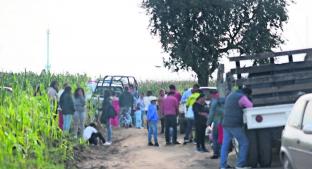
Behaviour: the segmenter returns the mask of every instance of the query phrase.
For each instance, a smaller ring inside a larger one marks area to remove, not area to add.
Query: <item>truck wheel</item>
[[[256,168],[258,163],[258,146],[257,135],[257,131],[255,130],[247,130],[247,132],[246,133],[249,140],[249,149],[247,162],[248,166],[253,167],[251,168]]]
[[[283,166],[284,169],[293,169],[293,166],[292,168],[291,163],[289,159],[285,153],[284,156],[282,160]]]
[[[269,129],[261,129],[259,130],[258,131],[259,149],[258,148],[259,154],[259,163],[261,167],[266,168],[264,167],[269,167],[271,166],[272,158],[272,143],[271,130]]]

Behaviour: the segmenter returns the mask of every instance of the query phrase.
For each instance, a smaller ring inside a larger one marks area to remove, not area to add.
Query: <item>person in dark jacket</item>
[[[207,148],[205,146],[205,133],[206,125],[207,121],[208,111],[205,107],[205,95],[201,93],[196,100],[196,101],[193,105],[193,109],[195,121],[196,143],[197,141],[196,147],[197,145],[197,151],[202,152],[208,152]]]
[[[105,90],[104,94],[104,98],[102,106],[102,111],[99,116],[100,119],[99,119],[103,125],[105,124],[107,131],[107,143],[106,141],[104,145],[111,145],[112,143],[112,127],[110,119],[111,117],[112,119],[115,115],[116,114],[113,107],[111,99],[110,100],[111,92],[109,90]]]
[[[74,131],[75,137],[78,137],[78,128],[80,128],[80,133],[82,136],[82,132],[84,128],[85,119],[86,115],[86,102],[85,93],[83,89],[84,88],[79,87],[75,90],[74,97],[74,106],[75,110],[74,117]]]
[[[247,157],[249,145],[249,141],[247,137],[243,128],[243,108],[249,108],[253,106],[253,104],[248,97],[251,95],[251,89],[247,88],[242,89],[231,93],[226,97],[224,108],[224,115],[222,124],[223,126],[223,139],[222,143],[221,152],[220,168],[223,169],[227,168],[227,163],[228,153],[230,146],[233,137],[237,139],[239,146],[239,152],[238,157],[236,161],[236,169],[243,169],[247,168]]]
[[[132,94],[129,92],[129,88],[125,86],[124,91],[121,95],[120,94],[119,101],[121,109],[121,118],[124,120],[121,120],[121,125],[125,125],[123,126],[127,127],[131,126],[132,122],[131,113],[132,107],[134,103],[134,99]]]
[[[69,132],[71,124],[72,117],[74,113],[75,110],[74,107],[73,99],[71,91],[71,87],[70,86],[66,86],[63,93],[61,96],[60,101],[60,106],[62,110],[64,120],[63,129],[65,132]]]

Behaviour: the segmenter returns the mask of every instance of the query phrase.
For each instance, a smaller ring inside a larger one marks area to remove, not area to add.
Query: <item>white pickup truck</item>
[[[265,106],[250,108],[244,109],[244,123],[247,124],[247,129],[259,129],[277,127],[281,127],[285,125],[289,115],[291,111],[294,104],[283,104],[281,105]]]

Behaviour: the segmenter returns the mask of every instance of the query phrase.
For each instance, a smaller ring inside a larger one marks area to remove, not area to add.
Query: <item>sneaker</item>
[[[159,147],[159,144],[157,143],[154,144],[155,147]]]
[[[168,145],[172,145],[171,144],[170,142],[166,142],[167,147]]]
[[[149,141],[148,146],[154,146],[154,144],[150,142]]]
[[[176,141],[172,143],[177,145],[178,144],[182,144],[180,142]]]
[[[210,151],[209,150],[205,148],[204,149],[203,147],[202,152],[206,153]]]
[[[201,147],[197,147],[196,150],[198,152],[202,152],[202,148]]]
[[[102,145],[109,146],[113,143],[111,142],[106,142]]]
[[[218,155],[214,154],[214,155],[209,158],[211,159],[218,159],[220,157]]]

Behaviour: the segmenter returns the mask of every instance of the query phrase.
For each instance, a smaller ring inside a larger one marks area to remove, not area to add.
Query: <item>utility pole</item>
[[[46,71],[49,72],[50,72],[51,64],[50,66],[49,56],[50,58],[49,53],[50,55],[49,42],[50,31],[48,28],[47,30],[47,56]]]

